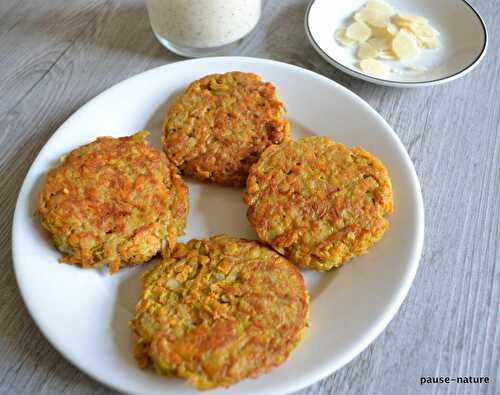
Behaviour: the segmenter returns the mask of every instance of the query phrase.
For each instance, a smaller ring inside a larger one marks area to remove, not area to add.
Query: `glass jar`
[[[160,42],[169,50],[185,57],[201,57],[227,54],[237,48],[243,38],[251,32],[257,24],[260,18],[262,4],[261,0],[146,0],[147,7],[151,25],[154,33]]]

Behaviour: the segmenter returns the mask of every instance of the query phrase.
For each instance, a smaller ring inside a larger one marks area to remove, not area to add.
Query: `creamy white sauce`
[[[146,0],[147,7],[152,27],[156,33],[176,45],[195,48],[209,48],[229,44],[242,38],[255,27],[260,17],[261,9],[261,0]]]

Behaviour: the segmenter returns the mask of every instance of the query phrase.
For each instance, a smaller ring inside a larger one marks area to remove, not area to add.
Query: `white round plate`
[[[191,394],[198,393],[181,380],[159,377],[152,369],[140,370],[133,359],[131,332],[127,325],[140,294],[140,275],[148,265],[124,270],[114,275],[57,263],[59,254],[46,238],[33,214],[36,208],[38,194],[47,172],[63,154],[102,135],[125,136],[144,128],[153,132],[149,139],[153,145],[160,147],[160,129],[167,104],[191,82],[207,74],[238,70],[257,73],[275,84],[287,108],[295,138],[314,134],[325,135],[350,146],[359,144],[378,156],[387,166],[393,181],[396,212],[390,217],[391,227],[382,240],[368,254],[352,260],[340,270],[327,273],[304,272],[311,299],[310,327],[307,336],[284,365],[255,380],[246,380],[226,390],[213,390],[209,394],[278,394],[297,390],[326,376],[350,361],[377,337],[396,313],[408,291],[417,269],[423,243],[424,213],[419,182],[408,154],[393,130],[368,104],[347,89],[320,75],[294,66],[269,60],[233,57],[191,60],[160,67],[135,76],[102,93],[75,113],[57,130],[38,155],[27,175],[18,198],[13,225],[13,258],[19,288],[30,313],[41,330],[58,351],[79,368],[97,380],[124,392],[138,394]],[[191,207],[184,241],[222,233],[249,238],[256,237],[246,221],[246,209],[242,201],[243,190],[221,187],[189,181]]]
[[[356,49],[343,47],[336,41],[334,34],[340,28],[348,24],[354,12],[361,8],[368,0],[333,1],[329,0],[312,0],[307,10],[305,18],[305,30],[312,45],[321,56],[332,65],[352,76],[377,84],[396,87],[419,87],[440,84],[462,77],[478,65],[486,53],[488,42],[486,25],[476,10],[466,0],[384,0],[394,7],[397,13],[423,16],[429,20],[431,25],[440,33],[441,48],[437,50],[423,50],[417,60],[406,63],[425,68],[425,71],[407,70],[400,74],[392,73],[390,78],[384,79],[370,76],[362,72],[357,66],[359,62],[356,56]],[[402,70],[401,62],[385,61],[389,66]]]

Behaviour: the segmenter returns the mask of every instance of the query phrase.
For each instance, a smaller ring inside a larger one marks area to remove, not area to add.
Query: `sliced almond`
[[[343,28],[338,30],[335,34],[335,37],[337,41],[338,42],[342,45],[348,47],[353,47],[356,43],[356,41],[349,38],[345,35],[347,29]]]
[[[407,30],[403,29],[398,32],[392,43],[392,49],[399,59],[407,59],[415,57],[419,54],[420,50],[415,35]]]
[[[360,11],[356,12],[353,16],[353,19],[357,22],[364,22],[364,14]]]
[[[395,17],[396,18],[392,18],[392,23],[398,28],[408,28],[413,25],[412,24],[411,22],[397,18]]]
[[[392,40],[388,38],[375,37],[368,39],[367,43],[379,51],[384,51],[390,49],[391,49],[392,44]]]
[[[440,34],[436,30],[426,23],[421,23],[413,21],[403,18],[401,16],[397,16],[392,19],[395,25],[400,28],[405,28],[412,31],[415,35],[419,36],[430,37],[438,36]]]
[[[416,24],[409,24],[407,28],[411,31],[417,36],[420,37],[424,37],[431,38],[437,35],[435,30],[433,29],[429,26],[420,25]]]
[[[383,38],[387,38],[391,39],[396,35],[399,30],[399,28],[391,23],[384,28],[379,28],[373,27],[372,30],[372,37]]]
[[[398,19],[412,23],[414,23],[422,25],[428,25],[429,23],[429,21],[425,18],[420,16],[410,15],[404,15],[400,14],[395,17],[397,19]]]
[[[369,0],[364,8],[369,9],[375,10],[383,14],[390,16],[394,14],[395,13],[394,9],[391,5],[384,1],[380,0]]]
[[[363,22],[354,22],[354,23],[350,25],[347,29],[345,34],[347,38],[349,38],[358,42],[363,42],[367,40],[371,36],[372,32],[369,26],[367,25]]]
[[[359,22],[364,22],[371,26],[381,28],[385,28],[390,22],[390,16],[382,13],[373,9],[363,8],[362,10],[355,14],[354,19]]]
[[[361,60],[359,66],[361,70],[367,74],[377,77],[384,78],[388,76],[391,70],[389,66],[384,63],[379,61],[372,58]]]
[[[372,58],[376,58],[378,55],[379,52],[381,52],[366,42],[363,43],[362,42],[358,48],[357,55],[358,59],[362,60]]]
[[[385,28],[379,28],[373,27],[372,30],[372,37],[379,38],[384,38],[391,39],[392,37],[387,31]]]
[[[395,24],[391,23],[389,23],[386,28],[387,33],[388,33],[393,36],[395,36],[399,30],[397,26]]]

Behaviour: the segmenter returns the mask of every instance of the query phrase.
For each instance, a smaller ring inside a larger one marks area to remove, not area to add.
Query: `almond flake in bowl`
[[[353,22],[347,26],[338,30],[335,35],[337,42],[346,47],[357,47],[356,51],[357,57],[360,61],[358,67],[367,74],[377,77],[385,78],[391,73],[391,67],[383,61],[397,60],[401,61],[410,60],[416,60],[421,53],[421,49],[436,49],[440,48],[439,33],[429,23],[427,19],[421,16],[400,14],[389,4],[382,0],[370,0],[360,9],[353,14]],[[414,65],[414,70],[418,69],[418,65]]]

